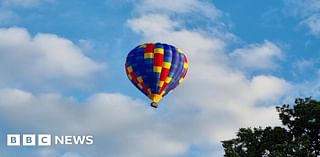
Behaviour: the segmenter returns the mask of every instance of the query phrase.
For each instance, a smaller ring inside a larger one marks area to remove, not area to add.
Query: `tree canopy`
[[[224,157],[296,157],[316,157],[320,155],[320,101],[309,98],[303,99],[299,98],[295,100],[295,104],[292,108],[287,103],[281,106],[277,106],[276,109],[279,113],[279,117],[282,122],[283,126],[260,128],[240,128],[236,136],[234,139],[222,141],[225,153]]]

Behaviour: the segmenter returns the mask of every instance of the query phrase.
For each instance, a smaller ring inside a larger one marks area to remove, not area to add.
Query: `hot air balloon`
[[[127,75],[130,80],[135,86],[137,88],[152,101],[151,106],[157,108],[160,100],[174,89],[183,82],[188,70],[188,63],[186,55],[178,48],[168,44],[162,43],[146,43],[141,45],[140,45],[130,51],[126,59],[125,67]]]

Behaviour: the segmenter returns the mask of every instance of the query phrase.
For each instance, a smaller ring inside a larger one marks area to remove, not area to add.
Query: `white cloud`
[[[185,27],[189,27],[198,31],[202,30],[204,34],[212,34],[221,38],[232,41],[237,40],[236,36],[225,30],[233,25],[228,19],[228,15],[216,8],[214,4],[208,1],[204,0],[164,0],[166,1],[158,0],[138,0],[135,7],[134,15],[142,16],[147,20],[142,20],[143,22],[148,23],[149,27],[145,29],[162,29],[159,27],[168,27],[176,29],[183,29],[175,26]],[[128,20],[128,25],[133,24],[137,25],[136,20],[134,24]],[[164,24],[170,16],[170,23]],[[159,26],[158,23],[162,23]],[[196,24],[190,24],[192,23],[198,23]],[[150,32],[149,30],[144,32]],[[201,23],[201,29],[200,26]]]
[[[188,13],[195,13],[203,15],[201,16],[205,16],[208,18],[215,18],[221,16],[222,12],[219,10],[213,5],[205,1],[199,0],[140,0],[139,3],[136,8],[136,11],[140,13],[155,13],[168,14],[175,13],[179,14]]]
[[[79,153],[70,152],[68,152],[64,154],[63,153],[62,157],[81,157],[81,156],[77,154]]]
[[[282,58],[283,57],[283,53],[281,49],[276,45],[269,41],[265,41],[264,43],[260,44],[253,44],[248,46],[244,48],[240,48],[233,51],[230,55],[235,62],[235,65],[238,66],[248,69],[259,70],[268,70],[273,69],[277,67],[276,61]]]
[[[86,53],[90,52],[94,49],[94,45],[93,42],[89,41],[91,40],[80,39],[78,42],[78,44],[82,51]]]
[[[83,147],[79,146],[60,148],[58,152],[69,151],[71,153],[66,153],[61,157],[86,156],[100,156],[139,157],[174,156],[186,151],[187,145],[173,137],[171,137],[161,128],[169,125],[164,121],[158,119],[159,114],[152,111],[150,107],[142,102],[117,93],[98,93],[87,99],[84,103],[80,103],[70,98],[63,97],[58,94],[48,94],[34,95],[28,92],[17,89],[1,89],[0,94],[1,121],[5,121],[10,120],[10,126],[38,132],[47,132],[56,135],[94,135],[95,142],[93,147],[87,146]],[[52,149],[50,149],[39,152],[39,156],[50,156],[54,157],[61,154]],[[76,154],[71,152],[78,152]]]
[[[178,24],[179,23],[172,22],[169,18],[169,17],[164,15],[158,14],[148,14],[138,19],[134,19],[128,20],[128,24],[135,32],[140,33],[146,33],[145,36],[150,36],[155,34],[160,35],[164,33],[168,33],[168,30],[173,31]],[[150,34],[147,33],[152,33]]]
[[[311,58],[313,59],[302,59],[298,60],[293,64],[293,68],[295,69],[292,73],[293,76],[297,78],[301,78],[303,80],[309,80],[310,82],[310,79],[313,80],[317,78],[318,78],[319,74],[319,69],[317,67],[319,64],[319,59],[315,58]]]
[[[302,60],[298,60],[295,65],[294,65],[297,70],[302,71],[308,69],[314,69],[314,66],[316,62],[315,60],[311,60],[301,59]]]
[[[303,24],[307,25],[309,27],[310,31],[311,34],[316,36],[320,35],[320,11],[319,14],[316,14],[309,17],[301,22]]]
[[[320,99],[320,81],[319,77],[320,75],[320,71],[317,69],[315,73],[317,74],[313,75],[312,79],[307,80],[300,83],[296,83],[293,90],[290,91],[290,94],[286,97],[287,101],[291,101],[295,99],[296,98],[300,98],[311,97],[315,99]],[[300,76],[302,75],[304,74],[300,74]],[[314,72],[313,70],[312,72]]]
[[[319,19],[320,11],[320,1],[316,0],[284,0],[285,4],[285,11],[290,15],[291,15],[295,16],[301,20],[300,24],[304,25],[309,28],[311,34],[315,36],[319,36],[320,34],[320,23]]]
[[[38,152],[37,152],[36,156],[43,157],[59,157],[59,154],[53,149],[47,148],[49,149],[43,149]]]
[[[89,78],[95,73],[102,69],[104,66],[95,62],[83,54],[80,48],[79,48],[69,40],[53,34],[49,34],[39,33],[32,37],[29,32],[22,28],[1,28],[0,31],[0,86],[19,86],[17,87],[34,86],[39,87],[39,85],[45,88],[49,86],[54,87],[54,86],[69,83],[73,86],[81,86],[81,81]]]
[[[272,76],[261,76],[261,75],[253,78],[251,84],[252,94],[254,94],[257,100],[270,100],[278,95],[280,95],[286,92],[287,89],[288,91],[288,84],[286,81],[276,77]]]
[[[317,0],[284,0],[285,4],[285,9],[286,13],[296,16],[301,17],[307,17],[311,14],[313,14],[320,11],[320,2]]]
[[[39,157],[82,157],[82,156],[75,152],[70,152],[60,153],[56,150],[52,148],[42,148],[44,149],[40,149],[34,156]]]
[[[0,25],[8,24],[8,23],[18,20],[19,18],[13,11],[6,9],[1,9],[0,7]]]

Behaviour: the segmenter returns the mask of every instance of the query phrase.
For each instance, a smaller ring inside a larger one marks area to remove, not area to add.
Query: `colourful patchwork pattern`
[[[167,44],[161,43],[147,43],[138,46],[129,52],[125,65],[127,74],[128,77],[131,81],[136,87],[153,101],[156,102],[160,101],[162,98],[164,96],[174,89],[183,82],[188,70],[188,63],[187,58],[183,52],[179,49]]]

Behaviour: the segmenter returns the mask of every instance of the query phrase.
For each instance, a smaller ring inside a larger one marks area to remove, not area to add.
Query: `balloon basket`
[[[158,108],[158,104],[155,102],[153,102],[149,105],[154,108]]]

